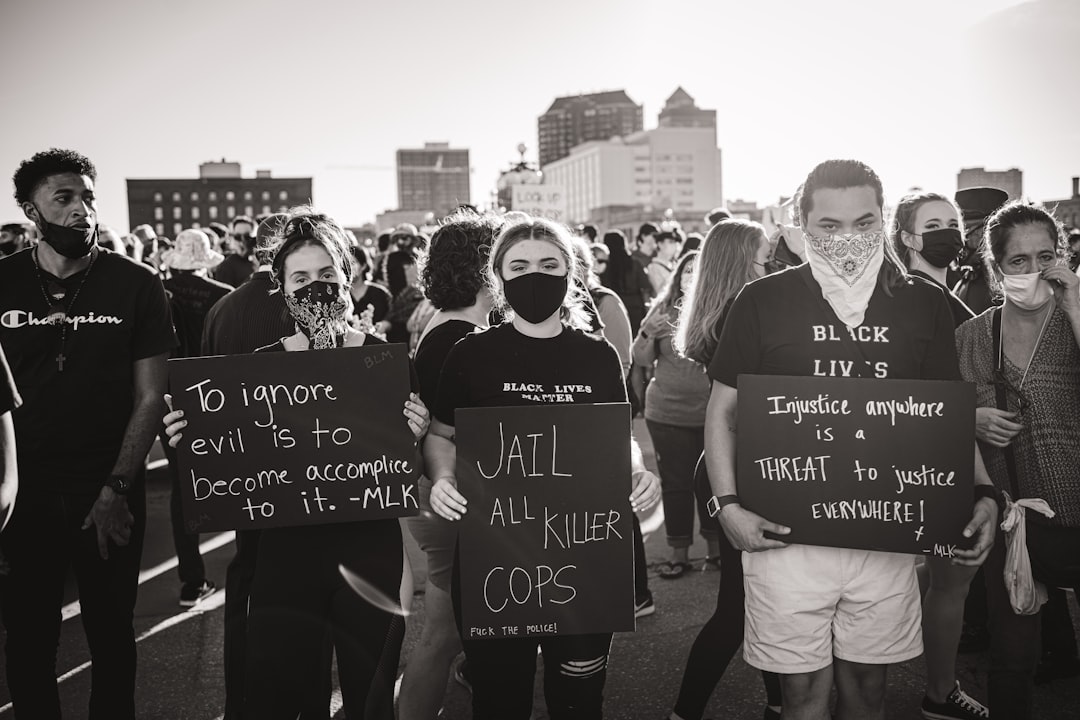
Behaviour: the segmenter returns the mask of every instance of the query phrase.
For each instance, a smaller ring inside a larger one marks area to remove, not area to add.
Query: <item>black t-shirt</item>
[[[269,271],[263,270],[255,273],[241,286],[217,302],[208,313],[205,321],[202,342],[202,354],[208,356],[246,354],[296,332],[295,323],[287,309],[281,292],[272,292],[274,285]]]
[[[49,309],[30,250],[0,260],[0,337],[25,404],[14,413],[21,476],[53,490],[79,490],[100,485],[115,464],[134,403],[134,361],[168,352],[176,346],[165,290],[151,269],[101,247],[91,268],[59,282],[67,288],[67,339],[61,350],[61,326],[48,323]],[[58,355],[63,354],[63,372],[59,371]]]
[[[435,418],[447,425],[454,426],[454,413],[457,408],[513,406],[556,403],[592,404],[597,403],[626,402],[621,363],[617,352],[606,340],[565,326],[560,334],[552,338],[532,338],[519,333],[511,323],[505,323],[482,332],[468,335],[452,348],[443,366],[434,413]]]
[[[217,301],[234,289],[223,283],[188,272],[175,272],[172,276],[162,281],[169,298],[173,322],[178,337],[179,345],[175,357],[185,358],[200,356],[203,329],[207,314]]]
[[[365,284],[366,291],[363,296],[354,300],[355,315],[359,315],[371,304],[373,311],[372,322],[377,323],[385,319],[390,307],[391,297],[389,291],[380,285],[373,283]]]
[[[745,286],[731,306],[717,349],[709,366],[709,378],[736,388],[738,374],[956,380],[960,378],[953,334],[953,320],[943,292],[933,284],[917,278],[887,295],[878,284],[871,298],[862,324],[851,331],[866,358],[856,357],[839,335],[850,332],[822,296],[806,265],[759,279]],[[799,273],[806,273],[817,293],[816,297]]]
[[[442,368],[450,351],[458,341],[476,330],[477,326],[468,321],[455,319],[447,321],[433,328],[425,334],[415,354],[414,363],[419,379],[421,400],[431,409],[437,400],[437,391]]]
[[[0,415],[8,412],[20,406],[22,401],[19,395],[2,347],[0,345]]]
[[[229,285],[234,288],[240,287],[253,273],[255,269],[250,259],[236,254],[229,254],[213,271],[214,279]]]
[[[921,278],[929,282],[942,289],[947,298],[954,323],[954,328],[958,328],[962,324],[976,315],[964,302],[945,286],[938,283],[928,275],[918,270],[908,271],[912,276]]]

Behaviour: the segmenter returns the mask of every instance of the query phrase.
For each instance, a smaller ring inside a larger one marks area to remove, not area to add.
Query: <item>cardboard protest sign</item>
[[[458,536],[464,638],[495,638],[616,632],[634,630],[634,591],[629,408],[627,404],[565,405],[457,409],[455,418],[458,487],[469,503]]]
[[[362,347],[169,360],[169,381],[174,407],[183,410],[188,423],[177,451],[185,525],[189,532],[309,525],[410,515],[418,513],[415,440],[402,410],[410,389],[407,349],[401,344],[381,344]]]
[[[956,547],[970,547],[971,540],[962,538],[962,531],[972,516],[973,496],[975,403],[973,385],[963,382],[739,375],[738,384],[737,483],[742,506],[791,529],[787,542],[951,557]]]
[[[525,184],[511,186],[511,205],[513,210],[527,213],[533,217],[544,218],[558,222],[565,222],[567,210],[567,195],[563,186],[547,184]]]

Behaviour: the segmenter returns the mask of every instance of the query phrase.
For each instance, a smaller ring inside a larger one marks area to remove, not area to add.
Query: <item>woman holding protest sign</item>
[[[406,614],[402,607],[411,593],[411,576],[404,553],[399,522],[395,518],[342,523],[265,529],[261,532],[256,569],[249,601],[246,706],[253,717],[292,719],[310,704],[311,688],[325,683],[328,638],[336,651],[342,697],[349,717],[393,719],[393,690],[403,626],[396,616]],[[270,247],[272,275],[298,328],[296,333],[258,351],[265,352],[355,347],[382,342],[351,327],[348,321],[353,309],[349,292],[353,269],[344,230],[331,218],[302,206],[290,212]],[[413,393],[404,406],[405,421],[418,441],[423,436],[429,423],[427,409]],[[185,422],[180,411],[169,413],[164,419],[172,446],[178,445]]]
[[[432,432],[424,444],[432,485],[431,506],[440,516],[457,522],[466,511],[468,501],[456,487],[455,411],[460,408],[538,405],[555,402],[606,403],[627,401],[619,356],[607,342],[583,331],[587,324],[581,308],[582,291],[573,281],[577,264],[567,229],[545,220],[519,222],[503,230],[492,251],[489,268],[492,296],[511,313],[511,321],[462,339],[451,351],[443,367]],[[545,695],[551,717],[600,718],[611,633],[490,639],[463,639],[472,679],[474,718],[509,720],[530,717],[537,645],[545,657]],[[629,500],[635,512],[649,508],[659,499],[659,481],[644,468],[635,443],[632,451],[634,486]],[[455,613],[460,624],[461,608],[455,580]],[[573,393],[550,392],[555,386],[575,388]],[[459,564],[455,558],[454,575],[458,578]]]
[[[691,362],[701,370],[704,383],[710,384],[703,370],[714,355],[729,307],[744,285],[764,275],[770,247],[764,228],[757,223],[741,220],[723,220],[710,229],[676,315],[674,337],[671,341],[686,362]],[[711,695],[743,639],[744,601],[741,555],[720,531],[719,523],[705,509],[711,493],[705,465],[698,450],[691,489],[698,499],[702,534],[709,543],[709,555],[704,566],[721,570],[716,609],[693,642],[673,713],[669,716],[674,720],[701,720]],[[779,680],[776,674],[762,671],[768,699],[765,718],[779,718],[781,702]],[[692,508],[684,510],[692,523]]]
[[[1067,246],[1062,226],[1042,207],[1013,202],[997,210],[987,221],[982,252],[990,280],[1004,293],[1004,303],[963,324],[956,332],[961,377],[976,387],[976,432],[988,471],[997,488],[1008,493],[1013,500],[1042,498],[1054,513],[1049,518],[1029,509],[1026,522],[1027,547],[1033,579],[1049,587],[1080,588],[1080,436],[1080,280],[1064,263]],[[1028,718],[1031,712],[1032,676],[1039,659],[1040,617],[1035,597],[1023,614],[1014,611],[1005,581],[1007,540],[1000,532],[986,564],[991,641],[989,696],[994,718]],[[1005,513],[1006,524],[1018,509],[1010,506]]]

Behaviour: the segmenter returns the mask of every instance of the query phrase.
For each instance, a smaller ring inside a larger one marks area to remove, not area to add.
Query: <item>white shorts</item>
[[[846,661],[868,664],[889,664],[909,660],[922,654],[921,605],[914,555],[792,544],[785,548],[743,554],[745,605],[744,658],[749,665],[762,670],[784,674],[808,673],[830,666],[834,656]]]

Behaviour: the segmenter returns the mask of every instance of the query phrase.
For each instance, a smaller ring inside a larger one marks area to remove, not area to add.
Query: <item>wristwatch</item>
[[[122,496],[128,495],[132,487],[131,482],[126,478],[120,475],[111,475],[105,484],[105,486],[111,488],[115,494]]]
[[[712,496],[707,503],[707,509],[710,517],[715,517],[720,514],[724,507],[733,504],[740,504],[740,498],[734,494],[720,496]]]

